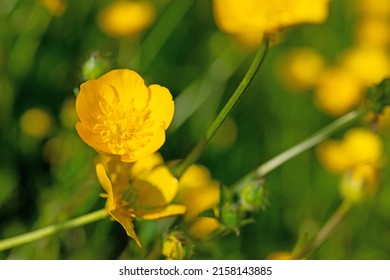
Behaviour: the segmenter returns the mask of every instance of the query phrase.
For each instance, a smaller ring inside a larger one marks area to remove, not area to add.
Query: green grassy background
[[[67,9],[61,17],[52,17],[48,11],[36,1],[20,0],[1,0],[0,7],[0,239],[9,237],[100,209],[104,206],[104,200],[98,196],[103,191],[96,180],[93,164],[95,153],[79,139],[73,126],[65,126],[61,120],[60,112],[65,100],[74,97],[74,90],[82,81],[81,66],[92,52],[97,51],[117,68],[126,67],[140,72],[148,84],[155,83],[168,87],[177,102],[177,111],[185,112],[191,110],[192,103],[179,102],[181,94],[187,94],[190,101],[198,98],[206,100],[187,118],[177,114],[161,152],[166,160],[182,158],[189,152],[243,77],[254,53],[239,47],[229,37],[218,30],[213,19],[211,0],[154,0],[157,12],[156,22],[136,39],[114,39],[103,34],[96,25],[96,14],[109,0],[67,1]],[[351,8],[352,1],[335,0],[330,3],[330,17],[324,24],[299,26],[286,30],[280,43],[272,47],[263,66],[231,117],[237,131],[227,130],[222,138],[231,138],[232,144],[225,146],[213,141],[198,162],[206,165],[217,180],[230,185],[263,162],[302,140],[333,120],[314,106],[312,91],[296,95],[282,83],[277,73],[281,56],[292,48],[306,46],[315,48],[331,63],[340,52],[352,44],[352,29],[355,18]],[[266,186],[269,191],[268,207],[253,216],[256,222],[243,227],[239,236],[232,234],[196,248],[195,259],[263,259],[276,250],[291,251],[302,233],[314,234],[332,213],[340,202],[337,186],[339,178],[325,171],[318,161],[314,151],[310,150],[286,163],[266,177]],[[325,243],[308,257],[315,259],[390,259],[390,196],[388,168],[384,167],[380,189],[375,198],[356,207]],[[107,220],[64,232],[0,253],[0,259],[93,259],[144,258],[143,253],[127,237],[120,225]],[[20,127],[20,117],[28,108],[39,107],[47,110],[54,116],[54,126],[49,135],[42,139],[36,139],[23,133]],[[44,155],[45,146],[54,137],[62,141],[61,149],[56,156],[65,158],[59,164],[51,164]],[[157,238],[150,234],[156,225],[149,222],[137,222],[140,238]],[[223,52],[228,52],[218,69],[210,66]],[[389,133],[382,131],[386,151],[389,151]]]

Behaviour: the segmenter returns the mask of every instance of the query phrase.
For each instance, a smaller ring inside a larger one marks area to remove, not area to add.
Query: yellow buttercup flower
[[[171,234],[165,238],[163,242],[162,249],[162,254],[169,260],[180,260],[184,259],[184,250],[182,242],[176,235],[177,234]]]
[[[317,148],[317,155],[320,161],[325,168],[331,172],[337,174],[341,174],[351,166],[351,161],[346,154],[343,143],[341,141],[335,140],[330,139],[320,144]]]
[[[373,195],[377,189],[378,181],[378,170],[382,164],[383,144],[378,135],[367,129],[361,128],[355,128],[348,131],[341,140],[328,140],[318,146],[317,151],[319,161],[323,164],[325,168],[334,173],[343,175],[340,185],[340,192],[343,198],[352,203],[357,203],[368,197]]]
[[[182,232],[178,231],[173,231],[163,239],[162,244],[162,255],[168,260],[177,260],[190,259],[193,254],[193,245],[190,239],[187,238]]]
[[[77,132],[84,142],[101,153],[111,156],[118,156],[123,162],[134,162],[157,151],[165,141],[165,131],[168,127],[172,119],[174,111],[174,104],[171,94],[167,88],[157,85],[146,86],[143,79],[135,71],[124,69],[110,71],[96,80],[91,80],[82,84],[76,100],[76,110],[80,120],[76,125]]]
[[[114,1],[99,12],[97,21],[100,29],[109,36],[116,37],[128,37],[137,35],[149,26],[153,21],[155,17],[155,11],[153,5],[148,1],[143,0],[131,1],[120,0],[118,1]]]
[[[352,164],[365,163],[376,164],[380,163],[383,152],[383,145],[382,141],[379,136],[370,130],[362,128],[355,128],[350,130],[344,135],[343,144],[346,155],[351,160]]]
[[[364,17],[357,24],[355,33],[359,45],[366,45],[372,47],[383,48],[390,45],[390,21],[388,18],[376,17]]]
[[[325,60],[315,49],[307,48],[298,48],[288,52],[287,54],[282,57],[279,63],[278,68],[282,79],[288,88],[292,88],[298,90],[304,90],[312,88],[316,85],[323,70],[325,65]]]
[[[325,168],[334,173],[342,173],[361,164],[369,164],[373,166],[377,166],[381,165],[383,150],[383,144],[379,136],[370,130],[363,128],[353,128],[347,132],[341,140],[328,140],[324,142],[317,147],[317,153],[319,160]]]
[[[181,214],[185,213],[185,206],[177,204],[171,204],[178,190],[178,181],[164,164],[163,160],[159,154],[153,154],[134,163],[128,163],[122,162],[117,158],[107,157],[101,154],[101,160],[96,166],[96,172],[99,181],[106,193],[103,196],[107,198],[106,209],[109,214],[124,227],[128,235],[135,240],[138,245],[142,246],[135,232],[133,222],[136,217],[147,220],[153,220]]]
[[[386,0],[358,0],[357,3],[358,8],[362,14],[372,17],[383,17],[390,16],[390,1]]]
[[[201,238],[208,235],[218,228],[221,224],[215,218],[207,217],[198,217],[199,214],[205,210],[212,209],[216,212],[220,194],[219,186],[219,182],[213,180],[208,169],[200,165],[192,165],[183,174],[179,181],[179,189],[176,201],[186,206],[187,209],[183,219],[190,225],[189,230],[190,235],[196,238]]]
[[[377,84],[385,78],[390,77],[390,57],[385,48],[381,48],[369,46],[357,46],[346,51],[341,61],[341,64],[366,85]]]
[[[357,106],[362,101],[364,85],[360,79],[359,79],[349,71],[341,67],[336,67],[338,68],[329,69],[323,72],[319,80],[315,93],[315,103],[321,110],[332,116],[337,116],[345,113]]]
[[[213,5],[214,17],[219,28],[226,33],[235,34],[249,34],[258,33],[260,37],[261,34],[274,31],[282,28],[302,23],[321,23],[327,18],[328,10],[327,11],[328,0],[276,0],[272,1],[264,0],[244,0],[240,1],[232,0],[214,0]]]

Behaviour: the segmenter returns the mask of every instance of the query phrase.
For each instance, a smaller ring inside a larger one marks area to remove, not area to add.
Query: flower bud
[[[246,183],[241,189],[239,193],[240,205],[241,210],[251,212],[256,211],[265,207],[267,201],[266,192],[264,184],[264,180],[253,180]]]
[[[82,71],[83,79],[86,80],[93,80],[99,78],[101,75],[110,70],[109,62],[102,58],[98,52],[93,52],[84,63],[82,66]]]
[[[162,246],[162,253],[165,257],[166,259],[171,260],[179,260],[188,259],[190,258],[192,254],[193,248],[191,241],[183,235],[183,233],[178,231],[174,231],[164,238]]]
[[[241,212],[238,205],[228,202],[221,208],[221,223],[229,229],[232,230],[238,235],[239,235],[239,230],[241,218]]]
[[[342,197],[346,200],[352,203],[359,203],[373,195],[377,191],[378,177],[378,171],[376,167],[372,165],[368,164],[360,164],[347,171],[344,175],[341,181],[340,188],[340,192]]]

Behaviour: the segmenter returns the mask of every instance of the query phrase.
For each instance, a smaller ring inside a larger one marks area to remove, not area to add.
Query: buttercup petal
[[[114,101],[113,97],[116,97],[115,102],[111,105],[115,106],[119,106],[121,108],[129,108],[134,107],[141,110],[145,108],[149,97],[148,94],[148,90],[142,78],[139,74],[134,71],[127,69],[116,69],[107,73],[100,77],[98,81],[101,88],[105,88],[105,91],[102,91],[102,96],[109,101]]]
[[[111,216],[125,228],[126,232],[129,237],[133,238],[139,247],[142,247],[141,243],[136,234],[134,230],[133,219],[126,213],[120,210],[113,210],[109,212]]]
[[[144,180],[148,182],[154,186],[160,191],[164,198],[166,202],[166,203],[170,203],[173,199],[177,193],[178,189],[178,180],[170,173],[169,169],[165,166],[161,166],[156,168],[145,177]]]
[[[174,111],[174,101],[172,100],[172,96],[168,89],[159,85],[149,85],[150,96],[149,107],[151,112],[152,118],[158,119],[162,121],[163,127],[165,129],[167,129],[171,122],[173,117]]]
[[[179,191],[176,200],[186,206],[187,210],[184,217],[186,221],[190,221],[197,217],[202,211],[216,207],[219,201],[220,192],[219,183],[211,178],[210,172],[205,167],[198,165],[191,165],[185,172],[179,181]]]
[[[102,164],[100,164],[100,163],[96,165],[96,172],[98,180],[101,185],[107,194],[107,198],[106,209],[109,211],[115,208],[114,202],[113,189],[111,182],[108,177],[104,168]]]
[[[186,207],[182,205],[172,204],[170,205],[169,205],[165,208],[161,210],[155,211],[137,213],[137,215],[143,219],[148,220],[152,220],[164,218],[177,215],[181,215],[185,213],[186,209]]]
[[[99,89],[98,84],[96,80],[91,80],[84,83],[80,85],[80,91],[76,99],[76,111],[82,123],[92,129],[98,121],[97,117],[100,113],[99,106],[99,93],[98,95]],[[99,114],[96,114],[96,110],[99,110]]]
[[[206,236],[210,234],[217,229],[220,225],[219,221],[217,219],[210,217],[197,217],[191,224],[189,230],[189,234],[193,237],[199,239]]]
[[[109,150],[107,145],[101,142],[101,138],[100,136],[96,134],[91,132],[83,123],[80,122],[76,123],[76,129],[81,139],[89,146],[96,150],[105,154],[110,154],[111,150],[110,149]]]
[[[147,174],[153,170],[156,167],[164,164],[164,161],[162,157],[159,153],[154,153],[150,155],[142,158],[134,163],[130,171],[131,176],[135,178],[143,176]]]

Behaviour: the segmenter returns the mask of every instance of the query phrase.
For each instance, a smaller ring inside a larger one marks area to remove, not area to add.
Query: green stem
[[[256,53],[256,54],[246,74],[241,82],[231,97],[213,122],[207,130],[204,136],[201,138],[197,144],[187,156],[174,170],[175,176],[180,177],[189,166],[196,162],[203,152],[206,147],[213,137],[217,131],[232,111],[236,106],[250,84],[263,62],[266,56],[269,46],[269,39],[270,38],[266,37],[263,43]]]
[[[344,201],[336,210],[334,213],[312,241],[303,248],[295,257],[297,259],[302,259],[321,245],[330,235],[341,222],[347,215],[351,209],[352,205],[348,202]]]
[[[269,173],[287,161],[304,152],[308,150],[321,142],[342,128],[352,123],[366,113],[368,109],[367,108],[363,108],[352,111],[341,117],[336,120],[330,124],[321,129],[305,140],[283,152],[267,161],[261,165],[255,170],[245,176],[245,179],[250,179],[261,178]]]
[[[34,231],[14,237],[5,239],[0,241],[0,251],[6,250],[11,248],[31,242],[54,234],[62,231],[82,226],[102,219],[106,217],[107,213],[105,209],[102,209],[97,211],[90,213],[80,217],[75,218],[66,222],[53,225]]]
[[[210,101],[209,96],[213,96],[212,102],[217,103],[221,98],[225,88],[227,80],[231,77],[244,62],[248,56],[248,52],[237,51],[237,46],[232,42],[221,52],[216,56],[202,75],[193,81],[184,89],[178,95],[174,100],[175,104],[175,115],[167,131],[167,135],[176,131],[186,120],[206,103]],[[220,71],[221,64],[223,64],[223,71]],[[211,112],[218,109],[211,108]],[[214,32],[210,37],[210,39],[214,36]]]

